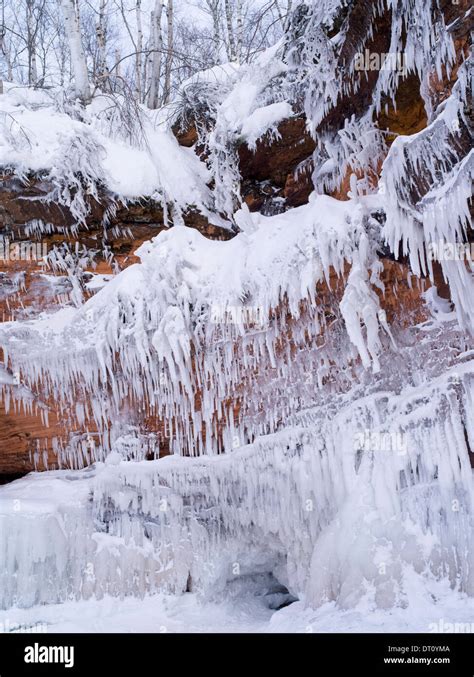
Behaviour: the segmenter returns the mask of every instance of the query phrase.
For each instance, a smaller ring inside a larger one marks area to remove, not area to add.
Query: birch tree
[[[224,0],[227,32],[227,47],[228,57],[230,61],[235,61],[237,58],[236,48],[236,44],[233,25],[232,18],[232,9],[230,0]]]
[[[137,35],[136,44],[135,71],[136,83],[135,82],[136,97],[139,102],[143,102],[142,93],[142,79],[143,75],[142,70],[143,35],[141,0],[136,0],[136,8],[135,6]]]
[[[150,86],[148,100],[148,107],[154,109],[159,107],[160,99],[160,83],[162,67],[162,59],[163,41],[161,23],[163,7],[162,0],[156,0],[154,9],[151,14],[150,66],[149,70],[150,76]]]
[[[206,0],[206,5],[210,14],[213,28],[214,50],[216,63],[220,61],[221,53],[221,0]]]
[[[7,79],[10,80],[12,79],[12,70],[11,61],[9,55],[9,51],[6,42],[5,8],[5,0],[1,0],[0,5],[0,54],[3,58],[6,64],[7,68]],[[3,92],[3,80],[0,76],[0,94],[4,93]]]
[[[165,78],[163,99],[163,103],[168,103],[171,92],[171,76],[173,59],[174,41],[174,24],[173,19],[174,15],[173,0],[168,0],[167,7],[167,54],[165,68]]]
[[[236,58],[240,61],[242,50],[244,30],[243,15],[243,0],[236,0],[236,24],[237,28],[236,33]]]
[[[35,0],[26,0],[26,29],[27,33],[26,38],[28,65],[28,85],[36,84],[38,78],[37,71],[36,48],[37,22],[35,15]]]
[[[107,84],[106,45],[107,37],[106,18],[107,0],[100,0],[99,7],[98,19],[96,27],[97,47],[98,51],[97,66],[97,77],[101,86],[105,88]]]
[[[130,6],[125,0],[115,0],[115,5],[118,8],[134,52],[130,55],[134,58],[134,84],[135,97],[138,102],[143,103],[146,97],[146,90],[147,68],[148,59],[152,59],[152,54],[150,53],[148,58],[144,57],[145,50],[144,46],[143,17],[142,0],[135,0],[134,5]],[[133,13],[134,21],[130,20],[128,15]],[[151,34],[154,28],[150,27]]]
[[[75,90],[76,97],[80,99],[83,103],[87,103],[91,97],[86,59],[82,44],[79,20],[79,8],[74,0],[60,0],[64,19],[65,30],[68,40],[70,50],[72,70],[74,76]]]

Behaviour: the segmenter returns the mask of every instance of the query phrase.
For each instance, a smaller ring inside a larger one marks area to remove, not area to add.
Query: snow
[[[229,86],[234,82],[239,71],[240,66],[234,62],[229,62],[227,63],[219,64],[209,69],[199,71],[181,83],[180,87],[180,91],[184,91],[189,87],[191,87],[205,83],[215,84],[224,87]]]
[[[109,177],[108,187],[112,192],[125,198],[132,198],[160,195],[164,198],[183,207],[197,203],[198,205],[210,200],[210,194],[206,186],[209,176],[205,166],[197,157],[192,150],[180,147],[174,136],[169,132],[156,130],[150,127],[147,131],[148,150],[137,149],[115,140],[109,140],[104,144],[106,152],[103,164],[104,170]]]
[[[463,73],[440,113],[428,127],[417,134],[408,137],[400,136],[394,141],[382,170],[382,179],[385,191],[384,205],[387,216],[384,232],[385,239],[397,258],[401,255],[408,255],[412,271],[419,276],[426,274],[434,281],[433,260],[428,254],[430,245],[454,245],[464,242],[466,233],[471,223],[469,207],[472,200],[472,182],[474,175],[474,153],[472,149],[463,157],[452,138],[460,133],[461,125],[470,125],[464,120],[463,105]],[[464,262],[448,260],[437,255],[444,278],[448,283],[460,326],[470,333],[474,333],[473,319],[474,315],[474,293],[473,262],[468,259]],[[430,185],[430,190],[419,198],[415,205],[411,203],[410,191],[417,193],[416,180],[410,168],[417,168]],[[474,64],[472,60],[464,65],[465,77],[472,71]]]
[[[98,198],[102,184],[117,202],[150,197],[167,204],[174,205],[175,211],[182,211],[193,205],[209,216],[210,192],[206,184],[210,177],[207,169],[191,149],[181,148],[170,130],[156,122],[156,115],[143,107],[136,108],[134,124],[138,125],[135,141],[131,141],[110,122],[111,112],[123,103],[98,95],[80,116],[60,111],[58,92],[39,92],[5,82],[5,92],[0,97],[0,121],[2,133],[0,137],[0,166],[10,170],[24,180],[33,172],[52,182],[57,187],[50,197],[71,208],[74,217],[81,223],[87,218],[88,208],[84,200],[84,192]],[[74,187],[79,189],[79,195],[72,199],[68,191]],[[77,179],[77,172],[82,172],[85,188]]]
[[[432,585],[427,589],[414,589],[414,603],[405,608],[397,608],[389,611],[377,609],[364,601],[355,609],[345,611],[338,609],[334,603],[328,603],[316,610],[305,607],[303,603],[297,602],[277,611],[269,610],[261,596],[242,595],[237,601],[203,602],[193,592],[178,597],[164,594],[148,595],[141,599],[130,597],[123,599],[105,597],[101,600],[82,601],[22,609],[13,608],[0,613],[0,627],[7,631],[25,631],[57,633],[246,633],[360,633],[401,633],[434,632],[437,625],[441,628],[458,627],[473,628],[472,611],[472,599],[452,592],[444,585]]]
[[[113,279],[113,276],[101,274],[89,273],[90,277],[89,281],[85,284],[86,288],[90,291],[96,291],[103,288],[105,285]]]
[[[159,201],[175,226],[138,247],[139,262],[112,278],[96,275],[87,285],[97,295],[77,307],[0,325],[0,343],[5,361],[0,373],[0,393],[7,406],[47,414],[46,402],[55,402],[70,436],[55,442],[59,464],[77,469],[32,474],[0,489],[0,623],[45,624],[54,631],[245,631],[249,632],[430,631],[447,623],[471,622],[474,591],[474,484],[469,452],[474,448],[473,262],[439,261],[455,307],[422,284],[427,320],[406,330],[390,325],[383,307],[380,251],[384,241],[393,257],[407,256],[414,276],[435,278],[426,250],[431,243],[464,242],[469,223],[474,154],[462,149],[472,59],[461,66],[451,96],[435,111],[429,96],[429,77],[444,66],[449,73],[455,54],[443,21],[426,3],[387,0],[392,20],[390,53],[399,53],[405,35],[405,67],[420,78],[430,125],[418,134],[397,138],[389,150],[373,121],[385,96],[393,100],[400,73],[382,68],[369,107],[362,117],[347,119],[343,129],[316,132],[354,77],[355,60],[340,69],[337,56],[345,32],[327,38],[339,0],[312,4],[298,31],[245,65],[225,64],[192,77],[179,92],[191,104],[203,89],[212,125],[198,133],[208,154],[206,166],[191,149],[180,148],[168,125],[172,107],[156,113],[99,94],[86,109],[60,103],[57,95],[6,84],[0,99],[2,122],[0,164],[23,180],[36,171],[56,186],[48,198],[70,208],[79,225],[87,220],[87,195],[97,198],[104,186],[116,202],[149,198]],[[352,169],[350,199],[344,202],[313,192],[307,205],[270,217],[251,213],[241,200],[238,146],[244,141],[252,150],[265,134],[276,135],[279,122],[298,113],[301,99],[310,132],[316,137],[314,187],[333,190]],[[212,241],[183,226],[182,211],[193,205],[214,222],[222,214],[241,231],[229,242]],[[158,423],[152,433],[140,427],[145,414]],[[369,178],[384,162],[378,192]],[[164,436],[172,455],[160,459]]]
[[[267,106],[258,108],[245,118],[242,128],[241,133],[250,149],[257,147],[255,142],[270,130],[274,130],[279,122],[285,119],[292,117],[292,108],[290,104],[286,102],[278,102]]]

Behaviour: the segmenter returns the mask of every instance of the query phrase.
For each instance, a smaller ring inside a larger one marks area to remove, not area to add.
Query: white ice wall
[[[93,470],[37,474],[0,489],[0,559],[2,607],[101,595],[140,595],[160,588],[181,594],[189,585],[207,598],[221,594],[229,582],[246,573],[270,571],[295,594],[314,607],[329,599],[349,608],[368,592],[382,608],[409,602],[408,573],[449,579],[451,586],[474,596],[473,480],[467,443],[474,449],[474,364],[468,360],[425,385],[405,389],[399,395],[377,392],[334,411],[334,402],[307,412],[286,431],[263,437],[251,445],[227,455],[192,459],[174,456],[151,462],[122,462],[117,452]]]

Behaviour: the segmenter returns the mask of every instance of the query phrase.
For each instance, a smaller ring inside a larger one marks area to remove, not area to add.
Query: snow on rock
[[[61,110],[58,92],[40,92],[5,82],[5,92],[0,97],[0,166],[25,180],[30,173],[36,173],[54,186],[49,199],[68,207],[79,223],[83,223],[88,213],[87,194],[99,200],[100,187],[105,187],[117,202],[150,197],[169,205],[178,212],[193,205],[208,215],[211,202],[210,192],[206,184],[210,179],[208,170],[191,149],[181,148],[173,135],[163,123],[159,123],[156,113],[138,105],[135,111],[129,112],[131,131],[123,127],[123,101],[99,94],[85,110]]]
[[[287,102],[278,102],[267,106],[258,108],[251,113],[243,122],[241,133],[250,149],[255,149],[257,140],[259,139],[271,129],[274,133],[279,122],[292,116],[292,106]]]
[[[106,449],[110,421],[120,419],[124,401],[148,406],[170,432],[173,452],[187,454],[213,453],[227,447],[235,437],[247,442],[260,433],[274,431],[282,416],[288,416],[293,406],[288,402],[283,409],[263,418],[258,412],[265,397],[261,390],[277,376],[281,379],[282,398],[287,397],[289,381],[297,383],[305,372],[313,373],[316,382],[322,379],[331,361],[349,362],[360,352],[364,365],[378,367],[377,356],[383,347],[378,338],[380,328],[387,333],[373,286],[378,284],[379,265],[375,258],[375,243],[366,235],[369,210],[362,202],[340,202],[325,196],[315,196],[308,205],[274,217],[241,213],[249,223],[244,231],[228,242],[209,241],[193,229],[176,228],[163,232],[136,251],[142,262],[131,266],[115,277],[82,307],[68,315],[63,312],[23,323],[5,323],[0,326],[0,341],[7,365],[47,399],[51,397],[71,416],[77,408],[78,384],[86,397],[80,408],[80,425],[92,420],[104,436],[103,444]],[[342,277],[346,265],[353,264],[341,308],[349,337],[356,349],[344,348],[344,337],[336,349],[308,345],[308,335],[317,336],[325,326],[324,308],[320,307],[316,284],[330,282],[331,271]],[[298,348],[296,358],[277,348],[290,321],[298,321],[306,300],[308,318],[300,328],[292,327],[294,346]],[[241,417],[246,423],[235,420],[226,403],[234,398],[244,380],[248,379]],[[365,266],[373,268],[371,279],[361,273]],[[195,408],[196,393],[200,393],[201,407]],[[288,312],[275,315],[282,304]],[[258,373],[261,387],[253,374]]]

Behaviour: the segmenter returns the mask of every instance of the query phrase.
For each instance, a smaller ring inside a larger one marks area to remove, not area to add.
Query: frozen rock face
[[[375,192],[382,177],[375,215],[380,222],[377,254],[384,290],[380,303],[390,323],[421,318],[421,294],[427,285],[426,277],[453,300],[465,330],[471,331],[471,272],[449,262],[425,261],[427,246],[471,238],[469,204],[472,176],[471,64],[467,56],[472,15],[466,3],[435,3],[432,13],[417,3],[383,1],[376,7],[361,0],[347,7],[338,2],[304,3],[297,10],[283,42],[259,56],[254,64],[240,68],[232,66],[194,77],[175,107],[182,119],[173,120],[173,129],[184,149],[143,110],[140,114],[151,150],[148,154],[142,139],[127,145],[120,156],[119,130],[107,130],[100,118],[104,103],[99,96],[82,121],[69,119],[55,104],[54,94],[7,87],[3,102],[10,115],[22,114],[35,130],[36,155],[26,146],[20,129],[15,126],[1,157],[12,166],[2,172],[0,222],[3,234],[19,239],[39,238],[48,249],[80,246],[80,253],[45,271],[34,264],[8,265],[0,279],[0,310],[3,320],[35,318],[39,312],[71,304],[78,307],[102,286],[91,275],[108,277],[138,261],[134,250],[172,223],[189,225],[213,240],[229,240],[242,225],[237,208],[243,203],[269,217],[307,203],[314,187],[341,200],[353,199],[347,218],[351,218],[359,196]],[[232,418],[239,419],[258,362],[258,381],[269,379],[268,391],[281,387],[281,350],[291,355],[322,342],[320,328],[326,323],[335,330],[330,340],[338,344],[340,315],[364,367],[376,362],[379,349],[378,283],[369,280],[364,261],[350,255],[344,262],[344,282],[339,277],[340,265],[327,267],[328,280],[317,278],[315,290],[301,292],[300,300],[311,305],[313,292],[322,302],[318,312],[311,308],[302,316],[282,298],[270,308],[283,336],[261,334],[256,358],[247,356],[242,380],[232,375],[232,385],[221,386],[217,402],[207,387],[207,368],[198,365],[204,344],[196,338],[202,317],[190,315],[192,340],[187,369],[192,375],[187,408],[177,418],[192,417],[192,434],[179,431],[173,407],[154,394],[156,382],[146,389],[144,403],[130,385],[111,386],[115,406],[120,398],[140,435],[154,432],[160,441],[150,445],[149,456],[176,450],[194,453],[222,447],[222,437],[234,438]],[[43,429],[42,416],[2,407],[0,414],[8,432],[0,441],[0,469],[10,472],[18,453],[18,471],[65,462],[80,466],[96,457],[96,436],[118,438],[124,431],[110,432],[114,424],[100,402],[84,413],[83,393],[59,406],[54,388],[43,390],[25,379],[40,408],[49,408],[49,428]],[[388,68],[360,69],[360,57],[369,54],[400,53],[408,74]],[[285,404],[264,423],[260,411],[268,408],[268,393],[253,407],[260,420],[253,432],[271,431],[293,407]],[[269,310],[267,299],[251,298],[253,280],[247,280],[230,306]],[[208,119],[196,118],[192,91],[198,81],[198,95],[207,99]],[[258,340],[241,336],[256,327],[240,327],[226,339],[255,346]],[[169,309],[165,324],[177,332],[181,321],[175,309]],[[311,359],[304,366],[326,379],[327,358],[324,370]],[[173,289],[164,304],[185,306],[185,297],[173,301]],[[74,154],[75,165],[65,162],[69,147],[83,150]],[[226,220],[216,212],[230,203]],[[253,433],[244,431],[241,441],[250,441]],[[79,181],[75,169],[83,171],[85,182]],[[206,341],[221,340],[209,331]],[[395,274],[392,258],[401,260]],[[412,271],[421,279],[412,285]],[[414,26],[422,27],[423,41]]]
[[[346,391],[365,369],[380,370],[379,355],[397,342],[393,334],[411,321],[423,319],[421,284],[398,283],[401,266],[387,262],[385,268],[377,258],[376,220],[371,213],[377,207],[363,201],[341,202],[321,195],[293,212],[269,217],[244,212],[236,216],[245,230],[228,242],[211,242],[189,228],[170,229],[136,251],[142,262],[128,267],[83,305],[32,321],[4,323],[0,328],[3,348],[12,374],[19,373],[21,382],[42,402],[53,403],[67,420],[70,430],[79,431],[74,439],[64,439],[59,461],[77,466],[100,459],[123,432],[120,423],[156,434],[155,456],[168,451],[188,455],[219,452],[252,441],[255,436],[281,429],[289,415],[320,400],[319,389],[327,383],[329,391]],[[403,304],[405,316],[398,318],[398,304]]]
[[[14,386],[13,374],[10,370],[9,378],[12,383],[5,392],[9,396],[0,406],[0,449],[0,469],[5,474],[57,468],[59,463],[61,467],[80,467],[94,459],[90,452],[99,445],[93,424],[88,427],[94,434],[89,437],[78,425],[74,434],[70,435],[64,426],[64,422],[53,398],[41,400],[23,386]],[[404,269],[400,264],[385,259],[381,277],[385,290],[380,302],[387,314],[388,320],[395,325],[406,326],[412,322],[423,320],[427,312],[422,295],[422,288],[414,279],[412,284],[403,277]],[[125,434],[132,440],[123,456],[129,458],[147,457],[152,458],[158,454],[163,455],[169,452],[172,439],[162,420],[151,414],[135,420],[135,426],[131,424],[129,431],[121,431],[119,435]],[[332,271],[329,286],[324,282],[318,285],[317,293],[322,307],[329,316],[337,312],[334,301],[342,296],[342,281]],[[294,367],[308,398],[314,396],[313,390],[316,383],[315,375],[302,364],[303,373]],[[60,450],[69,444],[71,449],[82,444],[87,455],[63,454]],[[236,393],[233,397],[237,419],[241,408],[241,398]],[[29,286],[30,293],[21,297],[24,304],[31,298],[34,287]],[[307,321],[307,311],[303,311],[299,324],[304,326]],[[45,302],[47,287],[42,286],[40,298]],[[291,336],[282,335],[282,342],[291,342]],[[248,387],[252,389],[256,387],[256,381],[252,378]],[[158,444],[154,444],[151,435],[153,430]],[[99,277],[98,271],[103,268],[99,265],[93,273]],[[40,406],[43,401],[48,403],[45,409]],[[133,420],[128,412],[128,421]],[[10,308],[14,303],[10,299]],[[138,444],[140,452],[135,448]]]
[[[35,467],[91,468],[33,475],[0,491],[0,601],[4,608],[81,598],[195,590],[206,599],[228,593],[246,580],[275,579],[294,596],[315,607],[329,600],[350,608],[366,595],[380,608],[411,603],[414,579],[441,578],[459,592],[473,595],[473,274],[472,262],[446,258],[444,248],[472,241],[472,60],[466,55],[468,12],[439,3],[326,1],[299,3],[285,39],[245,67],[232,69],[208,101],[210,117],[195,136],[186,129],[182,149],[169,132],[147,125],[151,147],[126,147],[125,157],[95,120],[73,124],[76,170],[68,166],[57,126],[71,123],[46,100],[39,109],[54,122],[48,151],[63,159],[29,188],[46,198],[53,180],[55,196],[36,218],[7,184],[1,217],[8,233],[45,235],[64,247],[49,260],[54,276],[10,267],[2,281],[0,340],[4,368],[0,374],[1,418],[18,422],[0,440],[9,453],[0,455],[0,467],[10,473]],[[381,68],[362,75],[357,64],[359,50],[401,52],[409,75]],[[38,171],[37,156],[22,157],[13,174],[22,179]],[[101,240],[98,265],[94,268],[93,241],[71,251],[69,236],[87,237]],[[105,147],[104,164],[95,162],[98,138]],[[135,228],[137,250],[119,227]],[[9,103],[34,116],[24,101]],[[102,194],[111,199],[104,210],[97,205]],[[60,207],[66,208],[65,231],[60,224]],[[145,198],[146,208],[130,203]],[[56,302],[66,289],[67,303]]]
[[[48,473],[25,478],[4,488],[0,495],[0,558],[2,578],[0,605],[4,608],[102,595],[139,595],[158,590],[179,593],[192,589],[206,599],[216,599],[249,576],[271,574],[294,595],[313,607],[334,599],[344,609],[356,605],[364,595],[378,607],[409,604],[414,578],[447,578],[452,588],[474,595],[473,488],[470,450],[474,442],[472,399],[474,392],[473,362],[467,355],[424,386],[421,374],[414,375],[415,384],[396,394],[376,391],[354,401],[346,395],[288,421],[289,430],[259,439],[254,444],[224,456],[190,459],[171,457],[150,462],[125,462],[120,452],[111,453],[106,462],[86,471]]]

